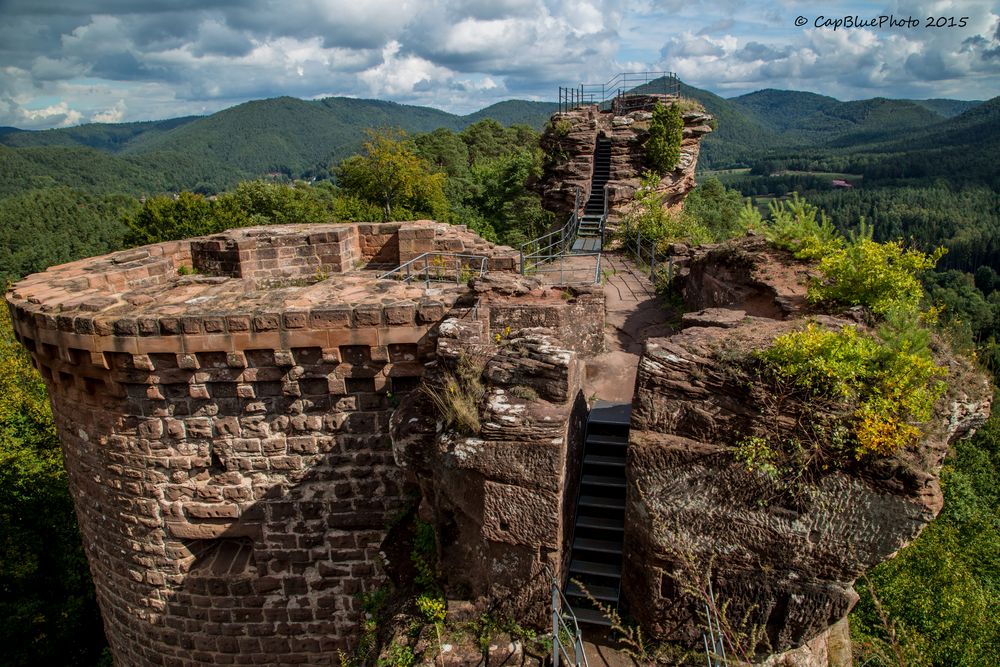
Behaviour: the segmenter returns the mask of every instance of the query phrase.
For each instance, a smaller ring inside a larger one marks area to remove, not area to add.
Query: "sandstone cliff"
[[[653,108],[660,96],[650,96],[646,105],[630,105],[630,110],[619,115],[616,110],[602,111],[596,104],[553,115],[542,137],[542,146],[548,157],[545,173],[538,186],[545,207],[561,216],[569,214],[573,208],[577,188],[580,188],[581,204],[589,197],[596,142],[600,136],[611,141],[611,161],[610,176],[607,186],[610,213],[620,215],[633,198],[640,185],[641,176],[647,169],[644,144],[647,138]],[[679,164],[675,170],[662,178],[656,189],[666,206],[676,207],[695,185],[694,175],[702,137],[712,131],[713,118],[704,112],[688,111],[683,114],[685,124]],[[668,105],[673,98],[666,98]]]
[[[686,316],[688,328],[671,337],[648,340],[640,363],[633,407],[627,476],[630,484],[626,520],[626,549],[623,586],[635,617],[655,636],[697,642],[702,625],[692,589],[705,592],[708,582],[730,619],[744,619],[743,629],[760,631],[762,638],[752,649],[774,652],[810,643],[809,655],[827,654],[814,640],[846,616],[858,598],[852,586],[857,576],[909,544],[942,507],[939,471],[951,441],[970,434],[989,414],[991,389],[985,376],[941,345],[934,348],[935,361],[947,369],[949,389],[937,404],[922,441],[887,458],[819,469],[797,480],[795,494],[776,486],[774,480],[737,460],[733,453],[740,438],[763,426],[791,433],[817,413],[817,406],[780,404],[780,397],[764,395],[740,369],[739,359],[770,345],[777,335],[803,327],[805,267],[754,237],[696,251],[686,270],[686,301],[708,309]],[[856,319],[813,314],[809,318],[821,327],[862,326]],[[811,658],[802,664],[827,664]]]

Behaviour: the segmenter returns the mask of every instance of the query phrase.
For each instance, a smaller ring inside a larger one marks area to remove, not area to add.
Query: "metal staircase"
[[[565,593],[580,623],[608,626],[612,623],[592,604],[590,597],[613,609],[619,606],[624,530],[624,518],[626,493],[625,458],[628,441],[631,404],[597,401],[591,409],[586,429],[580,490],[577,506],[568,582]]]
[[[579,220],[576,237],[572,248],[573,252],[590,251],[601,251],[604,229],[607,213],[607,201],[605,188],[610,176],[611,154],[611,143],[609,139],[601,137],[596,142],[594,157],[594,165],[591,183],[590,194]]]

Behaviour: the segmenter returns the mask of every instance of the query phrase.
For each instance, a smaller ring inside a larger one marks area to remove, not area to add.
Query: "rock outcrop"
[[[690,595],[692,587],[704,591],[708,581],[730,619],[746,619],[746,627],[759,629],[767,641],[753,648],[775,652],[810,644],[792,664],[817,664],[801,656],[826,654],[815,640],[847,615],[858,598],[852,584],[862,572],[893,555],[913,539],[942,508],[939,470],[950,443],[973,432],[989,415],[991,392],[987,378],[943,347],[935,350],[936,361],[948,370],[948,393],[939,400],[920,444],[883,459],[833,467],[800,480],[793,498],[776,486],[772,477],[751,470],[733,456],[738,442],[762,424],[790,431],[796,428],[796,413],[767,406],[733,361],[770,345],[776,336],[803,327],[802,305],[787,277],[803,274],[781,251],[768,250],[752,237],[702,252],[690,261],[686,300],[711,307],[686,319],[690,327],[671,337],[648,340],[639,368],[633,407],[627,474],[629,480],[623,588],[635,618],[655,636],[695,642],[700,638],[699,608]],[[859,324],[853,319],[815,315],[810,320],[830,329]],[[810,413],[801,405],[797,414]]]
[[[426,516],[435,526],[441,558],[440,564],[449,597],[469,599],[480,612],[490,609],[530,623],[545,623],[550,577],[562,575],[563,548],[573,511],[567,503],[576,484],[582,425],[586,410],[579,388],[581,372],[578,353],[566,348],[548,329],[527,329],[489,338],[479,322],[447,320],[440,326],[437,372],[460,372],[460,365],[472,366],[486,391],[478,412],[481,425],[478,433],[463,433],[454,427],[441,432],[433,403],[425,396],[418,396],[395,412],[391,429],[396,459],[420,485]]]
[[[650,95],[645,101],[629,98],[632,103],[627,111],[618,112],[616,108],[603,112],[597,105],[586,106],[553,115],[543,135],[542,146],[548,156],[545,173],[538,186],[545,207],[561,216],[572,213],[578,187],[581,205],[589,197],[596,142],[600,136],[611,141],[611,164],[608,184],[609,210],[615,216],[621,215],[632,201],[640,183],[642,174],[649,168],[646,161],[645,148],[653,108],[658,100],[667,105],[678,101],[673,97]],[[694,176],[702,137],[712,131],[713,118],[704,112],[691,110],[683,113],[684,127],[680,161],[676,169],[662,177],[656,189],[666,207],[676,207],[696,184]]]

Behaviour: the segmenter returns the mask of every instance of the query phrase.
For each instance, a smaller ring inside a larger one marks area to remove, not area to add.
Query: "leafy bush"
[[[398,644],[393,644],[386,652],[384,656],[379,658],[377,662],[377,667],[411,667],[416,664],[417,660],[412,647]]]
[[[858,587],[860,601],[849,619],[857,664],[900,664],[893,656],[903,655],[907,665],[1000,665],[1000,593],[1000,491],[995,481],[1000,475],[1000,417],[993,417],[972,439],[955,442],[954,455],[947,460],[941,476],[945,499],[942,513],[898,556],[875,567]]]
[[[635,239],[637,235],[641,234],[642,239],[664,244],[679,241],[695,244],[706,243],[713,241],[712,233],[683,211],[677,212],[664,209],[655,188],[660,179],[654,174],[648,171],[642,180],[642,184],[636,195],[635,205],[624,217],[619,228],[618,237],[625,242]]]
[[[921,435],[920,429],[913,424],[927,421],[931,416],[935,400],[944,393],[944,370],[935,364],[926,349],[920,350],[899,338],[892,345],[858,332],[855,327],[846,326],[838,331],[828,331],[811,322],[804,330],[778,336],[770,347],[754,354],[762,364],[763,377],[773,384],[793,390],[805,401],[820,401],[852,408],[853,432],[851,442],[854,458],[859,460],[871,455],[887,456],[916,441]]]
[[[843,246],[843,240],[829,221],[825,213],[799,197],[796,192],[790,200],[772,201],[769,205],[770,219],[766,224],[762,224],[762,230],[766,238],[775,246],[793,252],[796,258],[806,260],[818,259],[826,256]],[[753,216],[750,212],[744,212],[745,219],[752,224]]]
[[[918,274],[933,267],[944,252],[943,247],[929,255],[917,250],[905,250],[899,242],[878,243],[863,236],[852,242],[829,251],[823,255],[818,267],[825,279],[810,286],[809,299],[815,303],[826,302],[853,306],[864,305],[875,314],[883,316],[894,310],[916,311],[925,293]]]
[[[26,351],[14,338],[8,309],[0,307],[0,591],[0,615],[4,620],[0,632],[4,648],[3,664],[15,667],[34,665],[95,665],[103,649],[104,638],[91,579],[79,535],[60,447],[44,384],[32,365]]]
[[[745,234],[748,228],[741,219],[741,211],[744,204],[744,199],[739,192],[725,187],[718,179],[713,177],[706,180],[689,193],[685,199],[683,207],[684,213],[695,221],[711,235],[713,241],[719,242]]]
[[[645,144],[647,161],[652,170],[660,176],[666,175],[676,168],[680,159],[680,148],[683,135],[684,124],[679,107],[675,105],[665,106],[658,102],[652,113],[652,118],[649,130],[649,136]]]

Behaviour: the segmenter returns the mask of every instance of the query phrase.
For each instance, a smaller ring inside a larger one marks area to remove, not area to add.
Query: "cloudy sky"
[[[1000,94],[1000,5],[996,0],[912,0],[796,2],[781,0],[407,0],[0,0],[0,124],[33,129],[97,122],[131,121],[210,113],[247,100],[286,95],[310,99],[335,95],[386,99],[465,113],[507,98],[554,100],[558,86],[605,80],[618,71],[673,70],[688,83],[728,97],[763,88],[809,90],[847,100],[877,97],[986,99]],[[865,21],[883,15],[916,19],[917,25],[858,28],[823,26],[824,21],[856,15]],[[943,25],[926,27],[928,16]]]

